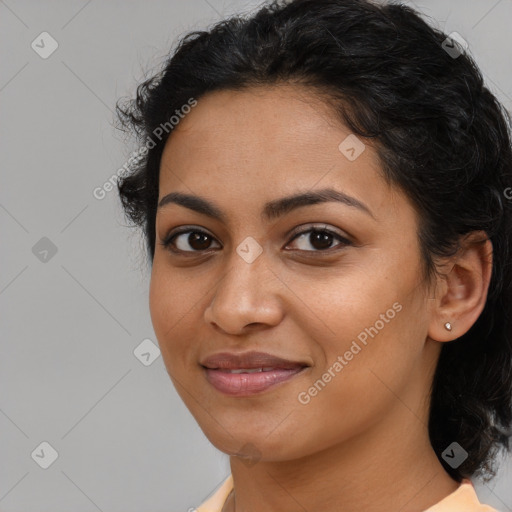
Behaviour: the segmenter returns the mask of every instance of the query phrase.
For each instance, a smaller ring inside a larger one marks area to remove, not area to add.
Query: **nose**
[[[220,278],[215,287],[212,299],[204,314],[205,321],[226,333],[236,335],[258,327],[265,328],[271,327],[279,324],[284,316],[283,309],[284,301],[281,295],[287,288],[268,266],[263,253],[250,264],[234,252],[227,272]]]

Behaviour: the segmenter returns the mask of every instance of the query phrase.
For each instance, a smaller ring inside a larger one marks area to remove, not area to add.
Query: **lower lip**
[[[278,384],[289,380],[303,371],[306,367],[291,369],[279,369],[267,371],[250,373],[230,373],[217,369],[213,369],[205,368],[206,376],[209,383],[219,391],[231,396],[248,396],[260,393]]]

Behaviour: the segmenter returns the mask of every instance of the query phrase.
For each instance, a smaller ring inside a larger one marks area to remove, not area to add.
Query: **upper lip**
[[[266,368],[274,368],[291,369],[301,367],[309,366],[307,363],[285,359],[271,354],[262,352],[252,351],[238,354],[234,353],[224,352],[214,354],[202,360],[200,364],[206,368],[215,369],[243,369]]]

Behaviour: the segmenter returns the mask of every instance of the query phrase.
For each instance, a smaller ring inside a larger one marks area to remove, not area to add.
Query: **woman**
[[[512,184],[512,155],[509,115],[485,86],[475,63],[453,39],[427,25],[412,9],[401,5],[377,5],[365,0],[298,0],[268,4],[251,17],[226,19],[208,31],[186,35],[161,72],[139,86],[136,99],[117,106],[122,123],[140,136],[142,157],[134,170],[118,182],[125,213],[145,234],[151,264],[150,313],[166,367],[174,386],[210,441],[230,457],[231,475],[199,511],[422,511],[493,511],[478,501],[470,477],[492,478],[498,449],[508,449],[512,423],[511,250],[512,218],[506,191]]]

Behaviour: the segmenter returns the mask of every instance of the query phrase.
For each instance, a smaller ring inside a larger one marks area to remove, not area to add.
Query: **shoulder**
[[[459,486],[454,492],[432,507],[424,512],[498,512],[497,510],[487,505],[480,503],[473,485],[470,479],[464,479]]]
[[[221,512],[223,506],[228,496],[233,489],[233,481],[231,473],[221,484],[213,494],[197,508],[194,512]]]

